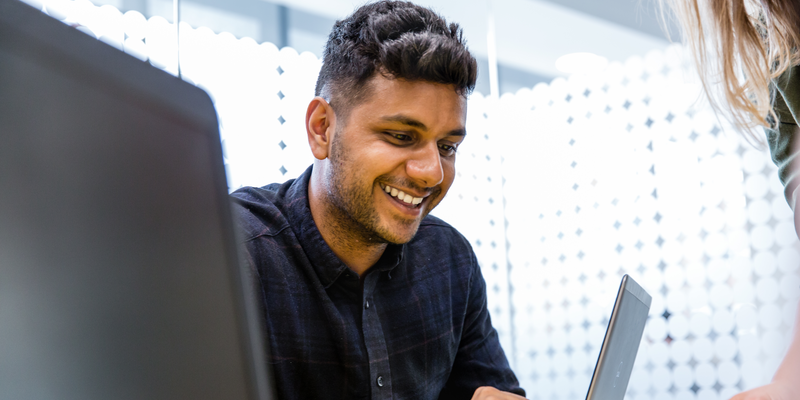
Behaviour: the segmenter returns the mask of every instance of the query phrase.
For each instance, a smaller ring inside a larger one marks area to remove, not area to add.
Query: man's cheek
[[[453,183],[455,179],[455,169],[453,169],[449,171],[445,170],[444,178],[442,183],[440,186],[442,191],[442,195],[445,195],[449,190]]]

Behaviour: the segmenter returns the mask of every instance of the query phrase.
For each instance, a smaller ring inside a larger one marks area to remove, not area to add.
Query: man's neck
[[[332,217],[331,205],[323,199],[315,183],[315,178],[313,173],[309,181],[308,196],[312,217],[322,237],[337,257],[349,268],[361,276],[379,260],[387,247],[387,243],[376,243],[368,240],[342,224],[338,223],[339,219]]]

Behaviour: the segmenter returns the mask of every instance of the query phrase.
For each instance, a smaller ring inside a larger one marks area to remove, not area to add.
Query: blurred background
[[[416,3],[429,7],[462,26],[470,49],[479,61],[479,78],[477,91],[485,95],[490,93],[490,64],[496,64],[499,93],[513,92],[581,69],[602,67],[604,61],[623,61],[633,55],[642,55],[653,49],[667,46],[667,37],[656,16],[656,5],[650,0],[425,0]],[[300,52],[308,51],[320,57],[329,32],[335,21],[344,17],[365,1],[361,0],[290,0],[276,1],[254,0],[180,0],[180,19],[195,27],[204,26],[216,32],[229,32],[238,37],[249,37],[258,42],[270,42],[281,48],[288,46]],[[138,11],[146,17],[160,16],[171,22],[173,18],[173,0],[94,0],[95,5],[110,5],[124,13],[131,10]],[[574,53],[590,53],[598,56],[563,60],[557,65],[558,58]],[[670,25],[668,29],[675,38],[676,29]]]
[[[708,108],[691,63],[680,45],[670,44],[650,1],[620,0],[442,0],[421,2],[462,26],[470,48],[479,61],[478,88],[469,99],[468,138],[459,149],[456,181],[447,197],[434,213],[457,227],[472,243],[488,285],[490,313],[508,357],[530,399],[584,399],[621,276],[630,273],[654,298],[626,399],[728,399],[735,393],[769,382],[786,349],[800,295],[800,248],[776,170],[763,146],[752,145]],[[26,0],[29,4],[141,60],[207,90],[217,109],[230,190],[284,181],[298,176],[312,161],[303,126],[305,108],[311,98],[326,37],[335,20],[347,15],[362,2],[346,0],[300,0],[273,2],[256,0],[108,0]]]

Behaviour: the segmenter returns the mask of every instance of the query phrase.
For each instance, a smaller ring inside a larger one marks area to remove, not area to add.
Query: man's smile
[[[421,203],[429,196],[427,195],[420,197],[416,197],[399,189],[393,187],[385,184],[380,184],[381,189],[389,195],[397,200],[401,202],[408,207],[418,208]]]

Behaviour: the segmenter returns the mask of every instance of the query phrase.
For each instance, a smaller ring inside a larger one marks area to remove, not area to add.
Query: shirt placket
[[[381,322],[379,318],[377,306],[373,300],[375,289],[381,274],[376,271],[365,276],[362,299],[362,331],[369,359],[369,368],[371,384],[371,399],[392,399],[392,383],[388,352]]]

